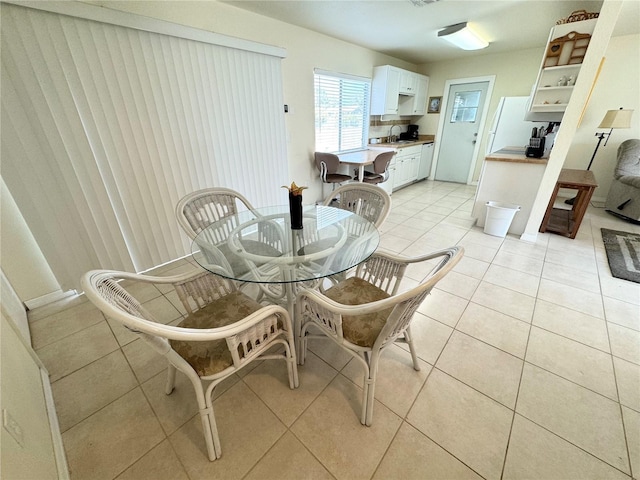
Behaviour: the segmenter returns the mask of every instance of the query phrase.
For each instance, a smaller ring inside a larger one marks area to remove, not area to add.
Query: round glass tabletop
[[[307,281],[321,278],[345,271],[364,261],[378,248],[379,234],[374,224],[349,211],[325,206],[305,206],[303,212],[303,229],[292,229],[288,204],[245,211],[224,218],[208,226],[197,235],[192,244],[192,254],[197,263],[211,272],[230,279],[259,283],[283,283]]]

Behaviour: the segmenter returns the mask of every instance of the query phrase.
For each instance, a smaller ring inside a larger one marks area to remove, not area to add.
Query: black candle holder
[[[289,204],[290,210],[291,228],[298,230],[303,228],[303,217],[302,194],[296,195],[289,193]]]

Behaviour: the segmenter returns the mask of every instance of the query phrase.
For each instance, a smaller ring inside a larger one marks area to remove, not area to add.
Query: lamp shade
[[[438,32],[438,36],[458,47],[464,50],[476,50],[486,48],[489,44],[489,43],[472,30],[466,22],[461,23],[449,26]]]
[[[598,128],[630,128],[631,124],[631,119],[633,110],[629,109],[622,109],[617,110],[609,110],[605,115]]]

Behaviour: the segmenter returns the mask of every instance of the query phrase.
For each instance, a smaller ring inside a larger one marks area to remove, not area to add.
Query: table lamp
[[[624,109],[621,107],[620,109],[607,111],[603,119],[598,126],[598,128],[607,128],[611,130],[607,133],[607,132],[596,133],[595,135],[598,139],[597,143],[587,168],[587,170],[590,170],[602,140],[606,138],[604,145],[605,147],[614,128],[630,128],[631,124],[631,117],[634,110],[628,109]],[[565,200],[565,204],[573,205],[575,198]]]

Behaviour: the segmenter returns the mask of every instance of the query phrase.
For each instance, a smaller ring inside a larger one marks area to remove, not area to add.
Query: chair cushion
[[[626,175],[628,176],[622,176],[617,179],[622,183],[629,185],[636,188],[640,188],[640,175],[636,176],[630,176]]]
[[[628,139],[621,143],[617,152],[617,164],[614,173],[614,178],[619,178],[625,176],[640,176],[640,139]]]
[[[381,175],[369,175],[371,176],[366,176],[362,179],[364,183],[375,184],[380,183],[384,181],[384,177]]]
[[[345,182],[351,180],[351,176],[349,175],[337,174],[327,174],[326,177],[327,183],[340,183]]]
[[[238,278],[250,272],[250,268],[242,257],[236,254],[231,252],[227,243],[223,243],[218,246],[219,249],[229,263],[235,277]],[[274,258],[282,256],[282,252],[267,244],[252,240],[243,240],[241,242],[245,250],[251,254]],[[256,266],[259,266],[263,264],[257,263]]]
[[[367,314],[351,316],[343,316],[343,336],[349,342],[362,347],[371,348],[374,344],[393,309],[389,308],[384,310]],[[335,286],[326,291],[325,295],[332,300],[345,305],[360,305],[384,299],[390,296],[384,291],[359,277],[351,277],[340,282]]]
[[[181,321],[178,326],[185,328],[202,329],[216,328],[234,324],[262,308],[260,304],[240,291],[236,291],[212,302],[203,308],[194,312]],[[169,341],[172,348],[193,367],[199,376],[208,376],[222,371],[234,364],[225,339],[201,342],[174,340]]]

